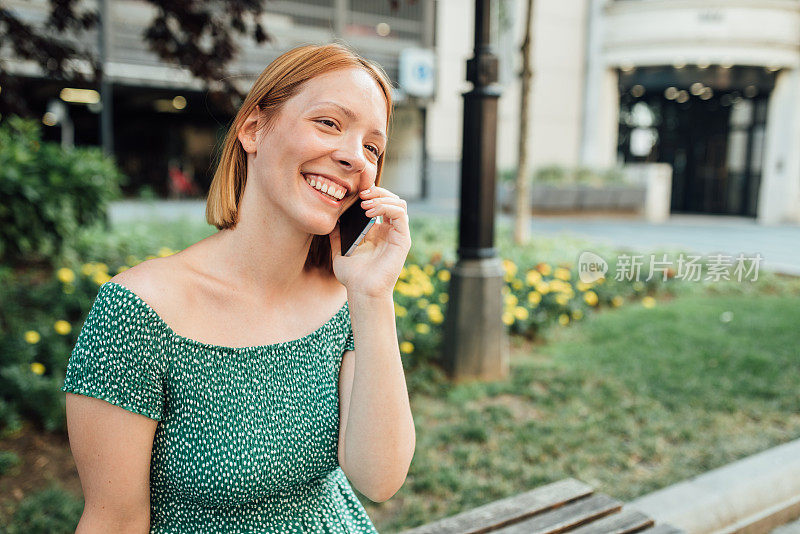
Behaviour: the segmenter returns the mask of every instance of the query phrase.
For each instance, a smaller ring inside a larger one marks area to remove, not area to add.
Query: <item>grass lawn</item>
[[[405,486],[389,501],[377,504],[361,499],[380,532],[396,532],[567,477],[575,477],[612,496],[626,501],[714,468],[800,437],[800,401],[796,388],[800,380],[800,297],[796,282],[788,295],[750,291],[715,294],[699,287],[649,309],[637,303],[594,314],[581,323],[546,331],[547,344],[512,340],[510,377],[504,381],[451,386],[444,383],[411,392],[411,400],[417,431],[417,448]],[[419,381],[409,376],[409,385]]]

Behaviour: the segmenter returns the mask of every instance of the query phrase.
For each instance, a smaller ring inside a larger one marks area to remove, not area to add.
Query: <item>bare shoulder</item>
[[[179,259],[168,256],[149,259],[119,273],[109,280],[124,286],[148,303],[161,302],[166,295],[174,293],[174,288],[179,279]]]

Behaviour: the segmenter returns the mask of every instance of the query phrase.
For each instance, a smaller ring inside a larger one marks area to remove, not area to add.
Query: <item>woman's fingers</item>
[[[402,208],[407,211],[407,205],[406,201],[398,197],[378,197],[371,199],[362,201],[361,205],[365,210],[376,207],[380,205],[396,205]]]
[[[387,189],[374,185],[369,188],[369,192],[366,193],[362,191],[359,196],[363,199],[369,199],[377,197],[388,197],[399,198],[399,196],[392,192]]]
[[[405,209],[400,206],[386,203],[369,209],[365,212],[368,217],[375,217],[380,215],[388,219],[388,222],[397,229],[403,231],[404,234],[408,225],[408,215]]]

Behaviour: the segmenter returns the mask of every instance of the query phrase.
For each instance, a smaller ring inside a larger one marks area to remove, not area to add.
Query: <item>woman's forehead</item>
[[[370,111],[385,119],[386,115],[386,101],[380,88],[375,80],[367,73],[360,69],[350,69],[346,70],[339,70],[319,75],[309,80],[297,96],[298,104],[304,108],[331,106],[336,107],[340,106],[348,110],[352,110],[360,114],[366,113]]]

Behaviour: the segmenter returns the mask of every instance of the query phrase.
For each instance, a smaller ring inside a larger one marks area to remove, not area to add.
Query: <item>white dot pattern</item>
[[[378,533],[338,463],[339,404],[338,399],[338,377],[343,351],[354,349],[348,302],[324,325],[309,335],[290,341],[254,347],[225,347],[200,342],[176,334],[147,303],[123,285],[108,281],[101,286],[70,357],[62,391],[92,396],[159,421],[155,434],[150,469],[151,533],[216,533],[261,532],[362,534]]]

